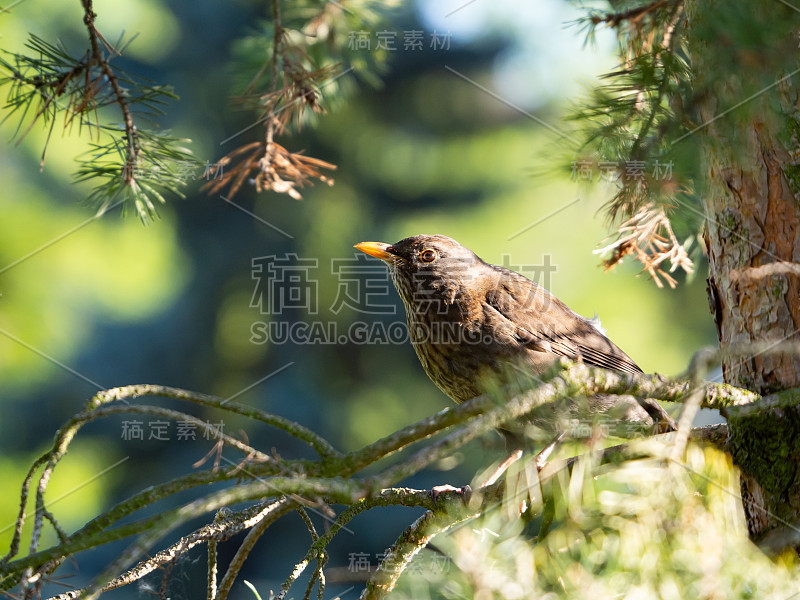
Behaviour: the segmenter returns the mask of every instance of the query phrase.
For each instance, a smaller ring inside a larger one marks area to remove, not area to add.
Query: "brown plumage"
[[[461,402],[496,388],[541,375],[561,357],[580,360],[589,365],[628,373],[642,373],[636,363],[607,337],[595,322],[578,315],[547,290],[516,272],[486,263],[471,251],[452,239],[441,235],[417,235],[392,244],[362,242],[357,248],[386,262],[394,284],[405,306],[410,338],[424,369],[434,383],[454,401]],[[596,396],[583,402],[590,415],[605,414],[615,421],[641,427],[661,425],[662,429],[674,428],[672,420],[656,401],[637,400],[629,396]],[[538,412],[533,421],[550,429],[563,429],[562,417],[582,417],[577,402]]]

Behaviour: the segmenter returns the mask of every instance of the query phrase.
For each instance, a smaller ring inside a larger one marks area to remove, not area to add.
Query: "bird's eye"
[[[437,254],[435,250],[430,249],[426,249],[421,252],[419,256],[421,261],[428,263],[432,262],[437,259]]]

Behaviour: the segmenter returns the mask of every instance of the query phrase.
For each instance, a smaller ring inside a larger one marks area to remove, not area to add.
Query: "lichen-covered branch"
[[[215,600],[225,600],[227,597],[240,570],[256,543],[266,531],[279,517],[295,508],[287,497],[282,497],[278,502],[281,506],[281,510],[264,511],[250,528],[248,533],[233,558],[219,586]]]
[[[252,506],[239,512],[229,514],[220,518],[215,518],[214,522],[182,538],[176,543],[147,560],[141,562],[123,574],[113,579],[103,586],[99,591],[103,592],[122,587],[138,580],[179,556],[179,551],[183,553],[200,544],[205,543],[223,541],[244,530],[251,528],[255,523],[265,521],[268,517],[274,520],[291,510],[286,501],[281,500]],[[50,600],[74,600],[82,596],[89,588],[70,591],[51,598]]]
[[[67,556],[116,540],[136,536],[126,552],[113,561],[85,592],[91,597],[112,586],[119,587],[174,561],[176,556],[208,541],[220,542],[239,531],[250,530],[249,543],[239,549],[243,556],[214,589],[214,598],[224,598],[247,555],[274,519],[300,505],[342,504],[346,507],[326,533],[313,536],[306,557],[297,564],[296,573],[287,581],[286,590],[312,560],[318,561],[312,579],[324,586],[322,570],[328,544],[347,522],[363,511],[382,506],[397,505],[421,507],[439,514],[443,506],[451,510],[458,503],[465,510],[461,498],[442,495],[435,504],[429,492],[391,487],[506,421],[517,419],[543,405],[578,395],[621,394],[680,402],[696,391],[705,406],[721,408],[753,403],[759,396],[736,388],[700,382],[698,375],[717,354],[709,351],[697,356],[690,371],[696,381],[672,381],[657,375],[618,374],[565,361],[534,388],[504,402],[488,397],[476,398],[411,425],[356,452],[341,455],[328,441],[295,422],[214,397],[161,386],[129,386],[101,392],[91,399],[85,409],[61,428],[51,451],[40,458],[28,474],[20,498],[26,501],[36,470],[44,465],[44,475],[37,484],[41,499],[49,476],[62,458],[74,436],[85,423],[114,414],[149,413],[172,419],[192,420],[192,415],[155,406],[137,405],[106,405],[116,400],[159,395],[242,414],[256,422],[278,427],[311,445],[321,455],[318,461],[288,460],[263,453],[230,437],[222,440],[245,455],[245,462],[198,472],[147,489],[118,504],[54,546],[13,561],[11,553],[0,565],[0,588],[8,590],[26,580],[42,583]],[[177,544],[119,576],[121,572],[171,530],[191,519],[227,507],[235,502],[274,497],[278,505],[258,516],[271,502],[251,512],[236,513],[187,535]],[[246,480],[232,487],[204,495],[177,508],[115,526],[119,520],[172,495],[210,482],[237,479]],[[443,438],[409,453],[366,478],[356,477],[359,472],[444,430],[451,430]],[[396,549],[397,560],[406,561],[415,544],[425,540],[420,523]],[[503,497],[496,486],[484,490],[482,504],[468,509],[480,511]],[[719,428],[712,433],[693,432],[691,436],[722,444],[726,433]],[[41,523],[54,520],[42,502],[36,509]]]
[[[461,519],[454,519],[450,514],[428,511],[406,529],[390,548],[375,574],[369,579],[360,600],[377,600],[385,597],[391,592],[400,576],[413,558],[436,535],[456,524]]]

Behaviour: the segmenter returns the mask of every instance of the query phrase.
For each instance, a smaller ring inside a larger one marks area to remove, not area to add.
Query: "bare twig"
[[[217,545],[217,539],[209,538],[207,544],[207,600],[216,600],[217,594],[217,576],[218,568]],[[231,517],[233,513],[229,508],[223,507],[217,511],[214,521],[215,525]]]
[[[386,554],[378,569],[369,580],[361,596],[361,600],[377,600],[383,598],[392,591],[403,571],[417,553],[428,544],[433,537],[458,523],[461,519],[455,519],[447,513],[435,513],[429,511],[420,517],[403,532]]]

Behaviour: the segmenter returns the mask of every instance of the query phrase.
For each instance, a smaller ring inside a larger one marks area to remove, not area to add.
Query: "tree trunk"
[[[724,382],[765,395],[800,387],[800,354],[770,351],[773,346],[797,341],[800,328],[800,206],[786,176],[792,167],[790,154],[767,124],[775,124],[774,114],[764,119],[756,119],[725,134],[725,126],[709,127],[705,134],[708,184],[705,197],[706,219],[705,239],[709,258],[708,293],[722,351],[732,351],[722,360]],[[800,522],[800,438],[800,411],[794,402],[776,401],[728,413],[730,450],[737,465],[742,469],[741,492],[750,535],[754,540],[774,544],[775,539],[787,539],[797,548],[799,540],[781,534]],[[764,111],[769,107],[756,99]]]
[[[800,354],[770,352],[763,347],[798,340],[800,325],[800,206],[784,175],[784,169],[789,162],[789,154],[760,123],[755,123],[737,137],[737,162],[722,162],[719,156],[713,156],[709,178],[711,183],[706,198],[706,237],[710,266],[708,292],[722,350],[732,350],[754,344],[763,346],[740,357],[727,357],[722,361],[725,382],[763,394],[800,386]]]
[[[800,386],[800,354],[769,352],[770,346],[798,340],[800,319],[800,207],[783,173],[790,157],[761,122],[736,137],[737,154],[724,163],[718,152],[711,152],[708,192],[706,196],[706,240],[709,258],[708,292],[722,350],[736,351],[754,344],[755,350],[739,356],[726,356],[722,361],[724,382],[765,395]],[[764,410],[729,413],[729,446],[736,462],[743,469],[742,492],[744,507],[751,536],[757,540],[780,524],[800,522],[800,454],[796,442],[800,437],[800,412],[790,405],[779,405]]]
[[[728,447],[737,465],[742,469],[742,498],[751,538],[770,544],[785,530],[800,531],[800,436],[800,411],[798,399],[800,384],[800,352],[774,352],[777,345],[800,342],[800,211],[797,158],[800,139],[798,91],[795,84],[797,41],[790,22],[760,0],[749,0],[739,11],[753,19],[752,32],[760,26],[772,33],[768,40],[747,46],[742,31],[734,31],[722,18],[731,7],[715,0],[686,0],[689,49],[694,77],[693,92],[698,101],[700,141],[706,167],[706,184],[703,190],[706,215],[705,241],[709,259],[708,294],[722,352],[731,351],[722,360],[724,382],[770,397],[749,406],[727,411],[729,434]],[[800,537],[792,536],[787,544],[800,548]],[[758,20],[773,19],[766,26]]]

